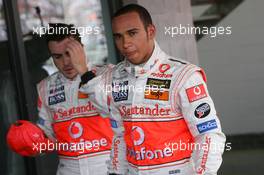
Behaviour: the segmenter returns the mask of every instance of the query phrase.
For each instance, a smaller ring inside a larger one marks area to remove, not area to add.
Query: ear
[[[154,25],[150,25],[147,27],[148,35],[149,40],[150,39],[154,39],[156,35],[156,29]]]

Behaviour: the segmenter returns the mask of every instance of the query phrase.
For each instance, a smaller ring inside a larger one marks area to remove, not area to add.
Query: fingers
[[[82,43],[80,43],[76,40],[71,37],[69,39],[69,44],[68,42],[69,46],[69,47],[73,47],[80,51],[83,49],[82,45],[80,44]]]
[[[72,56],[77,55],[83,52],[84,52],[82,45],[77,41],[75,39],[71,38],[69,38],[69,43],[68,41],[66,51],[68,51],[71,57]]]
[[[73,66],[78,72],[80,74],[82,74],[86,72],[88,68],[87,69],[86,57],[84,49],[80,43],[76,40],[73,38],[72,37],[68,38],[69,41],[67,42],[66,49],[67,54],[69,54],[70,60]]]

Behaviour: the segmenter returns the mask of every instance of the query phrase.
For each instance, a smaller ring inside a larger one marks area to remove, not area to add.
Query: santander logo
[[[89,112],[96,112],[96,108],[93,106],[91,102],[89,102],[85,105],[82,105],[73,107],[68,109],[59,108],[55,113],[53,117],[55,119],[53,120],[58,120],[68,118],[76,115],[83,114]]]
[[[123,117],[131,117],[133,115],[146,115],[154,117],[157,116],[168,116],[170,114],[171,110],[170,108],[164,108],[159,106],[159,104],[155,104],[155,105],[151,107],[139,106],[121,106],[119,109],[120,115]]]

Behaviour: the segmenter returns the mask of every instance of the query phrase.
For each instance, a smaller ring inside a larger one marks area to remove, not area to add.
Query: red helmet
[[[48,142],[52,142],[50,140],[45,137],[44,133],[39,127],[32,123],[28,121],[24,120],[18,120],[16,123],[11,125],[7,134],[7,143],[12,150],[17,153],[23,156],[35,156],[41,153],[43,149],[41,150],[39,145],[46,144],[46,148],[48,148],[47,146]]]

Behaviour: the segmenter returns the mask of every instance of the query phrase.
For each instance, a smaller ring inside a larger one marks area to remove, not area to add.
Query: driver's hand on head
[[[66,52],[68,52],[71,62],[73,66],[77,71],[80,75],[83,75],[86,71],[87,73],[88,69],[86,61],[86,57],[85,52],[83,47],[79,42],[72,38],[69,38],[70,41],[69,41],[67,45]]]

